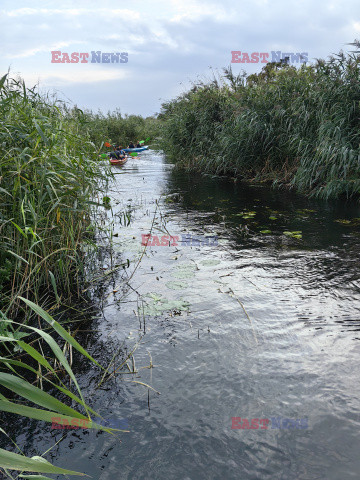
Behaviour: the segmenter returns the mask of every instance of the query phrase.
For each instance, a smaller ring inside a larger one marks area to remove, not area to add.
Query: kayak
[[[123,159],[119,159],[111,158],[109,159],[111,164],[114,165],[124,165],[128,159],[127,157]]]
[[[143,146],[145,147],[137,148],[123,148],[122,150],[128,153],[129,152],[141,152],[148,149],[149,147],[147,146]]]

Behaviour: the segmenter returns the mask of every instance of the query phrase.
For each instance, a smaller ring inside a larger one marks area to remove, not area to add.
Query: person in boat
[[[119,159],[125,159],[125,152],[123,151],[121,146],[119,146],[112,152],[110,152],[110,158]]]
[[[135,146],[133,142],[131,140],[128,147],[129,148],[135,148]]]
[[[119,159],[119,154],[121,153],[117,150],[115,150],[109,153],[110,160],[111,159]]]
[[[141,148],[141,145],[138,140],[136,147],[137,148]]]
[[[126,154],[126,153],[123,148],[122,146],[118,146],[117,149],[118,152],[119,150],[121,158],[125,158]]]

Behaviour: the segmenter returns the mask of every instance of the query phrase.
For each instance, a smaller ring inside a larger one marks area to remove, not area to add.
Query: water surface
[[[128,162],[118,173],[111,193],[114,217],[115,260],[104,256],[104,269],[108,269],[121,259],[131,261],[125,277],[121,270],[95,293],[101,296],[102,312],[93,322],[97,332],[85,338],[88,347],[104,364],[121,345],[129,352],[139,342],[134,355],[138,375],[122,374],[99,390],[95,390],[95,371],[83,364],[77,366],[82,385],[94,408],[108,418],[127,419],[131,432],[115,438],[105,433],[70,431],[47,458],[58,465],[84,472],[96,479],[180,479],[185,480],[222,479],[346,480],[360,478],[359,361],[360,357],[359,272],[360,229],[359,224],[360,210],[356,204],[310,200],[290,192],[275,190],[263,185],[248,185],[228,179],[179,173],[161,155],[150,151]],[[131,274],[142,252],[141,235],[152,230],[153,235],[212,235],[218,237],[218,246],[149,246],[127,287],[124,279]],[[24,434],[17,438],[29,455],[43,452],[63,435],[38,422],[23,423]],[[232,429],[232,417],[270,419],[274,417],[307,420],[308,429]],[[130,226],[124,227],[124,210],[131,218]],[[133,379],[152,386],[159,394],[137,383]]]

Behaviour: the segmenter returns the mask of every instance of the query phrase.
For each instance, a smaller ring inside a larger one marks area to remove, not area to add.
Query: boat
[[[135,148],[123,148],[122,150],[127,153],[132,152],[141,152],[148,149],[150,147],[148,146],[143,146],[145,147]]]
[[[128,157],[123,158],[125,159],[121,159],[111,158],[109,159],[111,164],[114,165],[123,165],[127,162],[128,158]]]

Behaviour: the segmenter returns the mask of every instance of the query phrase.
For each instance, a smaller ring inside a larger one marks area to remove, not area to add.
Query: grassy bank
[[[224,70],[222,77],[194,85],[190,90],[172,101],[163,104],[160,117],[162,128],[162,147],[167,154],[182,166],[188,169],[249,179],[264,180],[293,187],[300,192],[325,198],[344,196],[350,197],[359,195],[360,189],[360,55],[356,53],[340,54],[326,61],[320,60],[313,65],[303,65],[299,68],[285,64],[267,64],[259,74],[247,75],[234,75],[230,68]]]

